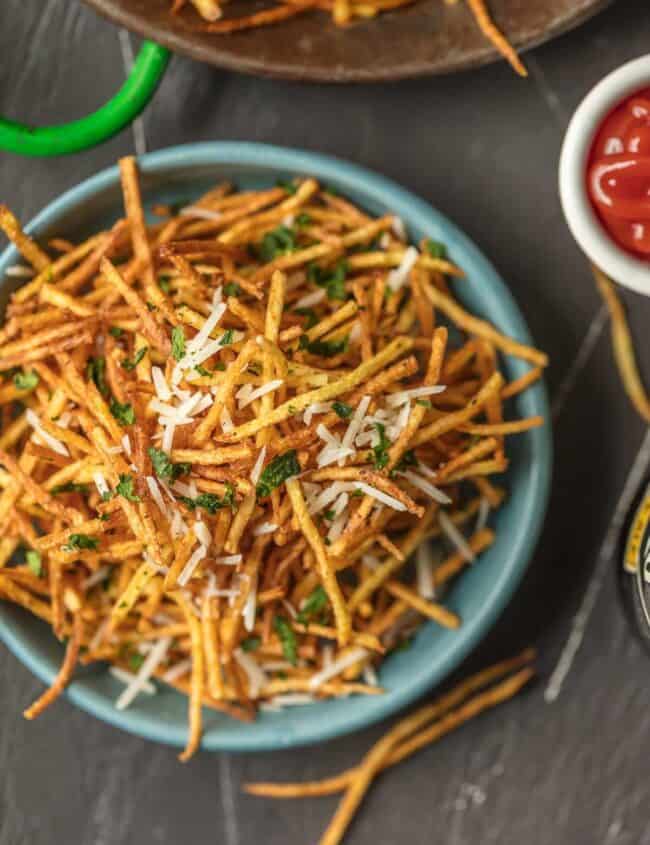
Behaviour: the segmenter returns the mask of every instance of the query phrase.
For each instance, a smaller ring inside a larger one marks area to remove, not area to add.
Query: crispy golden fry
[[[592,265],[592,270],[599,290],[608,308],[611,320],[611,335],[614,354],[624,389],[633,405],[639,414],[646,422],[650,422],[650,400],[641,379],[636,361],[635,351],[624,308],[617,294],[613,283],[600,269]]]

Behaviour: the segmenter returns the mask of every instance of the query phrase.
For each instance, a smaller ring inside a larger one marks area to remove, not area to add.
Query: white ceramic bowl
[[[594,211],[587,192],[586,173],[588,157],[595,134],[603,120],[615,106],[640,89],[650,86],[650,54],[630,62],[608,75],[589,92],[576,111],[567,130],[560,158],[559,175],[560,198],[566,219],[574,238],[590,260],[617,282],[642,294],[650,295],[650,264],[634,257],[618,246],[608,234]]]

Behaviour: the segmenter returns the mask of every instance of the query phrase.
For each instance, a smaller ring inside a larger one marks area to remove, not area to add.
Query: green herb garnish
[[[335,401],[332,406],[333,409],[338,416],[342,419],[346,419],[350,417],[353,411],[353,407],[341,401]]]
[[[144,662],[144,656],[134,651],[129,657],[129,666],[132,671],[136,672],[140,669]]]
[[[134,370],[139,363],[141,362],[148,350],[148,347],[141,347],[135,354],[133,359],[126,359],[122,361],[121,365],[125,370],[130,371]]]
[[[86,373],[88,380],[92,381],[103,396],[107,396],[109,392],[105,377],[106,367],[106,362],[104,357],[97,357],[88,359],[86,367]]]
[[[112,397],[109,405],[111,413],[118,422],[123,426],[131,425],[135,423],[135,413],[133,407],[130,403],[120,403],[113,397]]]
[[[283,616],[276,616],[274,620],[274,629],[280,640],[284,656],[294,667],[297,662],[297,642],[295,634],[288,621]]]
[[[172,343],[172,355],[175,360],[179,361],[184,357],[185,353],[186,344],[184,331],[182,326],[178,325],[173,328],[171,337]]]
[[[294,232],[288,227],[282,225],[264,235],[263,239],[259,248],[259,253],[262,261],[269,262],[280,256],[293,252],[297,247]]]
[[[115,338],[119,338],[123,336],[124,332],[124,330],[117,326],[113,326],[109,328],[109,334]]]
[[[239,297],[241,294],[241,288],[238,284],[233,282],[229,282],[223,286],[223,291],[226,296]]]
[[[158,279],[158,284],[162,291],[166,294],[170,293],[170,288],[171,276],[161,275]]]
[[[311,308],[298,308],[294,309],[294,313],[307,318],[304,328],[306,330],[317,324],[318,318],[316,312]]]
[[[234,329],[229,329],[224,332],[218,344],[223,347],[228,345],[233,342],[234,333]]]
[[[83,494],[87,494],[89,490],[89,485],[81,483],[72,482],[68,482],[54,487],[50,490],[51,495],[56,495],[64,493],[70,493],[77,492]]]
[[[226,507],[230,507],[234,509],[235,493],[234,485],[226,482],[226,492],[221,499],[216,494],[210,493],[203,493],[193,499],[189,497],[180,497],[180,500],[190,509],[202,508],[207,511],[210,515],[214,515],[220,510]]]
[[[297,617],[297,621],[301,624],[307,625],[312,617],[321,612],[327,607],[329,600],[327,594],[322,585],[319,585],[307,598],[300,612]]]
[[[372,450],[374,457],[374,465],[376,469],[383,469],[387,464],[389,460],[388,448],[390,447],[391,441],[386,437],[384,424],[380,423],[374,423],[375,429],[379,435],[379,442]]]
[[[345,288],[345,282],[348,270],[348,266],[346,261],[342,259],[335,265],[333,269],[324,269],[316,264],[309,265],[308,276],[309,280],[321,287],[326,289],[328,299],[333,300],[344,300],[348,297]]]
[[[302,227],[307,225],[311,222],[311,218],[309,214],[303,212],[303,213],[299,214],[295,219],[295,224]]]
[[[339,341],[334,341],[320,340],[309,341],[306,335],[302,335],[299,342],[300,348],[305,350],[310,353],[322,357],[333,357],[343,353],[348,349],[349,339],[348,335]]]
[[[447,259],[447,251],[446,247],[443,243],[435,241],[431,239],[427,239],[424,245],[427,252],[432,258],[439,259]]]
[[[292,181],[279,179],[281,180],[277,180],[276,185],[284,190],[288,193],[292,195],[296,193],[298,189],[296,185]]]
[[[88,550],[96,550],[99,545],[99,539],[85,534],[69,534],[68,543],[63,547],[65,551]]]
[[[190,463],[172,463],[167,454],[163,450],[151,446],[148,450],[148,454],[150,458],[156,475],[163,480],[174,481],[180,476],[188,474],[191,468]]]
[[[415,399],[415,404],[425,408],[430,409],[432,408],[432,404],[430,400],[426,399]]]
[[[291,450],[283,454],[278,455],[266,466],[261,475],[256,489],[257,498],[264,498],[288,479],[300,473],[301,468],[297,458],[296,450]]]
[[[251,636],[241,641],[241,647],[244,652],[251,652],[256,651],[259,647],[261,643],[261,639],[255,636]]]
[[[15,387],[20,390],[30,390],[35,388],[39,382],[39,375],[33,371],[26,372],[22,371],[14,375],[13,379]]]
[[[37,577],[40,577],[42,573],[42,557],[40,552],[36,550],[31,549],[26,551],[25,557],[27,566],[31,573]]]
[[[140,502],[141,498],[135,493],[133,477],[127,474],[120,474],[118,483],[115,490],[116,494],[122,496],[129,501],[134,502]]]

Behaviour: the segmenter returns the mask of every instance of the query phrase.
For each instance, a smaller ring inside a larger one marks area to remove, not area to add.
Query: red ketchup
[[[598,130],[590,154],[587,173],[587,186],[591,201],[604,227],[617,244],[637,257],[650,262],[650,88],[645,88],[621,103],[605,119]]]

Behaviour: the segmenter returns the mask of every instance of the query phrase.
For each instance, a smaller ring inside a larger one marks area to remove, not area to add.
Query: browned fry
[[[140,320],[143,333],[151,344],[163,354],[168,354],[170,350],[170,343],[168,338],[153,318],[145,303],[134,289],[128,285],[116,268],[109,259],[105,258],[101,262],[101,271],[111,286],[118,292],[137,314]]]
[[[507,39],[494,23],[489,13],[485,0],[467,0],[469,6],[481,30],[486,37],[510,64],[519,76],[527,77],[528,73],[525,67],[514,49]]]
[[[31,263],[36,270],[43,271],[47,269],[51,264],[51,260],[32,239],[23,230],[15,216],[4,205],[0,205],[0,227],[5,233],[7,237],[11,240],[27,261]]]
[[[46,709],[62,694],[72,677],[83,638],[83,625],[81,613],[77,612],[73,618],[73,629],[67,645],[64,660],[56,677],[49,688],[28,708],[24,712],[24,717],[28,720],[32,720],[39,716]]]
[[[189,714],[189,734],[185,749],[178,757],[182,762],[186,762],[195,752],[200,745],[202,725],[201,708],[203,699],[204,677],[204,659],[201,635],[201,626],[188,601],[181,592],[173,592],[171,596],[181,609],[190,632],[191,642],[191,657],[192,663]]]
[[[390,594],[403,601],[425,616],[433,620],[444,627],[454,629],[458,628],[461,623],[460,618],[454,613],[448,610],[437,602],[424,600],[415,592],[400,582],[393,580],[385,583],[385,588]]]
[[[609,311],[611,322],[611,336],[614,355],[624,389],[633,405],[639,414],[646,422],[650,422],[650,401],[641,379],[636,361],[636,357],[633,343],[624,309],[611,280],[596,266],[592,264],[592,270],[600,293]]]
[[[202,31],[223,34],[275,24],[305,12],[313,8],[313,3],[304,1],[301,5],[281,5],[249,15],[205,24],[201,27]]]

